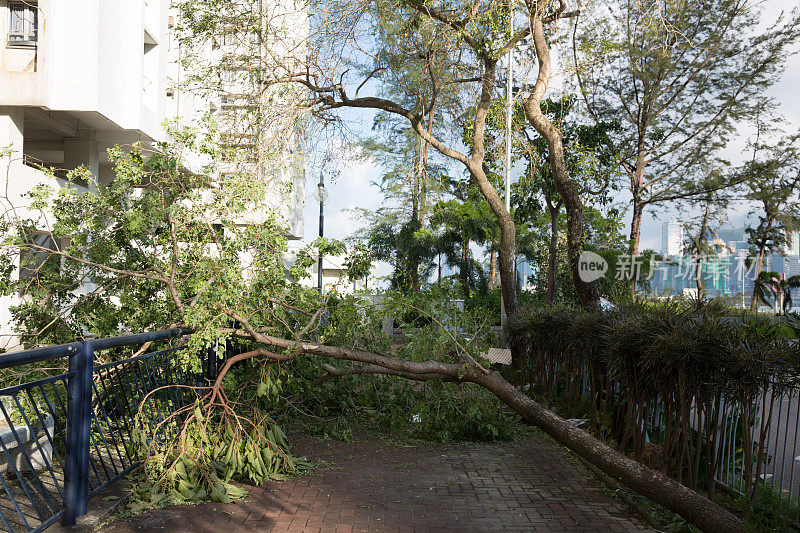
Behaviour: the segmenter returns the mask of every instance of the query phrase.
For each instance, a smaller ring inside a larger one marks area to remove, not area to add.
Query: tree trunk
[[[507,315],[511,316],[515,314],[518,308],[518,301],[516,291],[516,283],[514,271],[516,228],[515,224],[510,214],[505,208],[503,201],[483,170],[482,166],[469,161],[467,166],[473,180],[478,186],[490,207],[498,222],[500,233],[498,249],[498,268],[500,277],[502,297]],[[516,360],[516,352],[512,347],[512,360]]]
[[[763,268],[763,260],[765,256],[766,248],[767,243],[771,235],[771,228],[774,222],[774,218],[769,217],[765,226],[764,232],[760,237],[759,251],[757,257],[756,269],[754,275],[754,287],[751,300],[750,311],[755,313],[758,309],[758,292],[757,288],[760,274]]]
[[[548,148],[548,154],[555,185],[563,201],[567,216],[567,249],[571,275],[576,294],[583,308],[597,311],[600,307],[599,295],[595,283],[584,282],[580,277],[579,257],[583,249],[583,216],[584,208],[577,185],[569,176],[566,167],[561,133],[541,110],[541,102],[545,95],[551,74],[551,60],[540,13],[531,13],[532,34],[539,68],[537,80],[532,92],[524,103],[524,110],[527,119],[545,140]]]
[[[697,297],[698,301],[704,301],[704,286],[702,272],[702,266],[703,262],[701,258],[698,257],[696,267],[695,279],[697,290]]]
[[[422,199],[423,189],[422,182],[424,178],[423,146],[425,142],[422,137],[418,137],[418,141],[415,150],[413,180],[411,200],[412,210],[410,223],[414,225],[418,223],[421,229],[424,218],[422,212]],[[420,288],[419,273],[419,256],[416,250],[416,246],[412,243],[411,249],[408,250],[407,259],[405,267],[407,271],[408,286],[410,290],[416,291]]]
[[[754,281],[752,297],[751,298],[750,311],[755,313],[758,309],[758,291],[759,277],[763,267],[763,261],[766,245],[766,237],[761,242],[757,256],[756,263],[756,269],[754,273]]]
[[[703,260],[702,259],[704,253],[701,248],[706,239],[710,209],[710,204],[708,200],[706,203],[704,213],[698,237],[697,246],[696,245],[697,260],[695,278],[698,294],[698,301],[703,301],[704,297],[704,287],[702,269]]]
[[[639,201],[635,197],[633,201],[633,208],[631,224],[629,251],[632,261],[634,261],[639,251],[640,238],[641,234],[641,224],[644,208],[644,204]],[[631,280],[629,282],[631,300],[635,300],[636,290],[636,280],[635,275],[633,275]],[[636,274],[637,270],[633,269],[632,274]]]
[[[427,185],[427,164],[430,144],[420,137],[423,143],[423,149],[422,162],[420,170],[421,181],[419,211],[419,217],[420,227],[424,228],[427,211],[427,198],[428,192]],[[432,109],[428,118],[428,131],[431,131],[434,113]]]
[[[496,279],[497,247],[497,239],[493,238],[490,245],[490,261],[489,284],[489,288],[494,288],[496,284]]]
[[[462,291],[465,299],[469,298],[469,239],[463,239],[461,246],[461,261],[460,272],[459,272],[462,285]]]
[[[548,198],[548,208],[550,212],[551,224],[551,232],[548,253],[547,287],[546,300],[548,305],[553,305],[555,296],[556,282],[557,255],[558,233],[558,216],[560,208],[560,203],[552,205]]]
[[[466,362],[448,363],[433,360],[411,361],[375,353],[272,337],[251,331],[233,331],[234,336],[253,339],[258,342],[299,353],[315,354],[341,360],[347,360],[364,364],[361,370],[349,368],[348,373],[388,374],[415,380],[439,379],[457,382],[471,382],[486,388],[517,413],[561,444],[625,486],[668,508],[704,531],[733,533],[744,531],[742,522],[730,512],[670,478],[631,459],[550,411],[507,382],[495,371],[483,371],[475,365]]]
[[[641,234],[641,224],[644,208],[644,204],[634,199],[633,204],[630,237],[629,251],[630,255],[634,256],[638,254]]]
[[[415,149],[412,194],[412,212],[411,219],[415,221],[419,220],[420,204],[420,193],[422,174],[422,164],[423,166],[422,156],[424,139],[422,137],[418,137]]]

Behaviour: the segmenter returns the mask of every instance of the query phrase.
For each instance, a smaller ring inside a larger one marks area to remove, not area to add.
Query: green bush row
[[[796,390],[800,375],[800,350],[796,340],[787,338],[785,326],[767,317],[735,314],[722,304],[694,302],[651,302],[628,305],[613,311],[590,313],[571,308],[532,308],[509,318],[507,333],[509,341],[521,355],[519,383],[533,394],[552,398],[565,416],[587,416],[589,430],[615,443],[621,450],[697,489],[704,489],[712,496],[721,464],[719,453],[721,440],[732,424],[741,449],[734,466],[744,482],[739,488],[751,503],[758,487],[775,395]]]

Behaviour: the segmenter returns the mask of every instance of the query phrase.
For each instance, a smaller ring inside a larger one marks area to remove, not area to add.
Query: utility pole
[[[324,185],[324,176],[323,172],[320,172],[319,182],[314,196],[319,203],[319,230],[318,234],[321,239],[324,234],[324,206],[328,199],[328,193]],[[321,251],[318,250],[318,290],[321,298],[323,295],[323,257]]]
[[[513,47],[508,54],[506,94],[507,99],[506,106],[506,127],[505,150],[505,208],[510,215],[511,168],[512,130],[513,100]],[[502,277],[501,280],[501,326],[504,332],[507,320],[504,302],[502,295]],[[509,5],[510,11],[509,16],[509,20],[512,36],[514,25],[514,15],[513,2],[510,0]],[[512,260],[516,254],[512,251]]]

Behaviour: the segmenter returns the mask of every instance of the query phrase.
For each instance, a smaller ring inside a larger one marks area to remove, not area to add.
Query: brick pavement
[[[585,471],[565,456],[561,448],[541,436],[533,435],[515,442],[492,445],[468,445],[397,444],[380,435],[362,433],[354,443],[322,442],[299,436],[293,438],[294,453],[329,462],[311,474],[281,482],[270,482],[259,488],[252,488],[249,498],[233,504],[208,503],[196,506],[171,507],[115,522],[103,529],[103,533],[126,533],[158,530],[192,533],[235,533],[249,531],[299,532],[422,531],[604,531],[617,532],[645,530],[623,504],[601,490]]]

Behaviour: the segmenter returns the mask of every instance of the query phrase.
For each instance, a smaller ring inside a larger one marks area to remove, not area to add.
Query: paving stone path
[[[492,445],[465,445],[399,444],[380,434],[360,433],[354,443],[319,441],[304,437],[293,437],[293,453],[328,462],[312,474],[281,482],[270,482],[259,488],[252,488],[249,498],[233,504],[208,503],[197,506],[170,507],[116,522],[102,529],[102,533],[128,533],[146,531],[201,533],[236,533],[248,531],[299,532],[338,532],[543,531],[641,531],[645,529],[623,504],[605,492],[556,445],[541,436],[533,435],[515,442]]]

